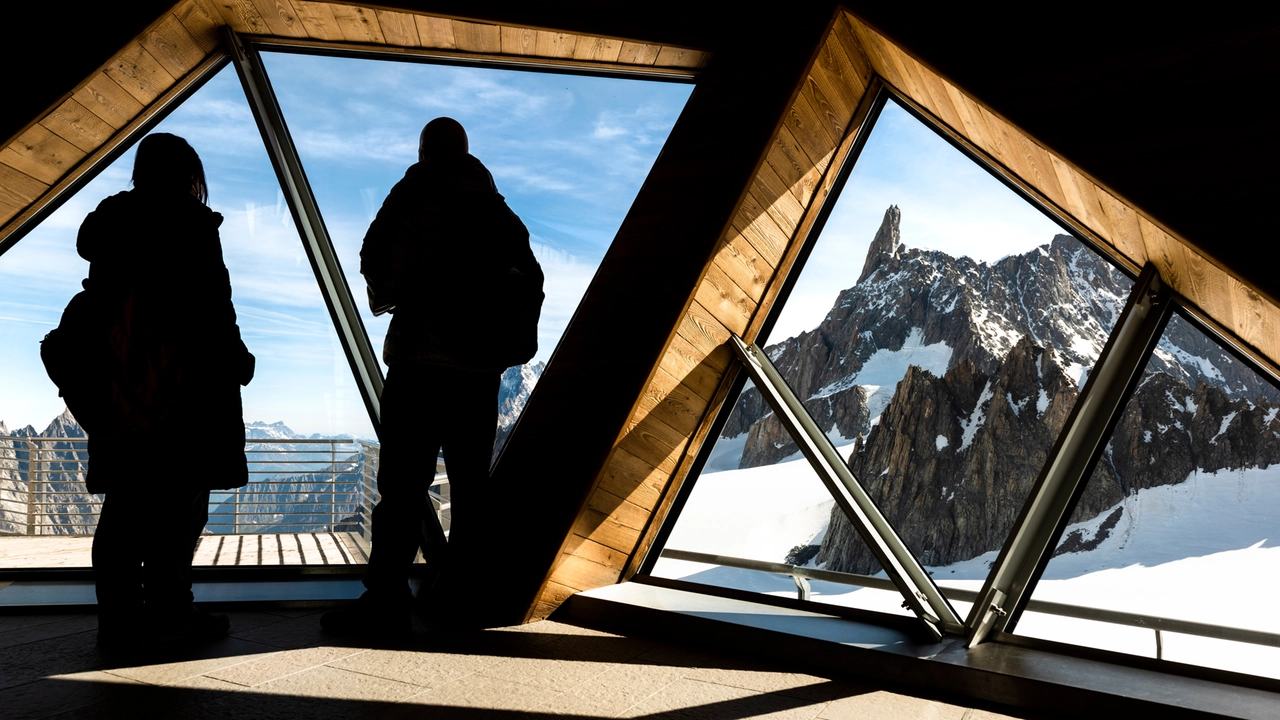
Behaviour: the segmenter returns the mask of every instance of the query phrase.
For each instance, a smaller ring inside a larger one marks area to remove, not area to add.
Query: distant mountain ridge
[[[888,208],[855,284],[840,294],[818,327],[764,348],[821,428],[838,444],[854,443],[848,464],[905,541],[927,566],[945,565],[999,548],[1016,518],[1090,370],[1126,303],[1133,281],[1073,236],[1057,235],[1046,245],[990,263],[905,246],[900,239],[900,209]],[[1127,454],[1108,453],[1078,506],[1076,519],[1097,516],[1139,488],[1184,481],[1191,470],[1264,466],[1280,458],[1274,444],[1260,442],[1264,429],[1280,430],[1275,423],[1280,393],[1188,323],[1174,317],[1112,443],[1125,445]],[[765,465],[796,457],[798,449],[754,388],[744,391],[722,433],[722,440],[742,443],[741,468]],[[828,568],[862,573],[880,570],[873,556],[836,508],[816,558]],[[1154,448],[1177,449],[1162,456]]]

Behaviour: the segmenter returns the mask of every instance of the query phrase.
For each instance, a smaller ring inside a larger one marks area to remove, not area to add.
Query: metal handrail
[[[380,498],[375,481],[379,455],[378,444],[346,438],[254,439],[244,441],[250,467],[250,484],[241,488],[214,492],[207,528],[215,532],[248,533],[279,531],[280,526],[314,526],[330,532],[343,525],[367,539],[371,537],[371,508]],[[0,436],[0,515],[0,535],[88,535],[95,531],[103,496],[88,493],[83,481],[89,457],[86,438],[72,438]],[[450,505],[447,471],[437,456],[429,494],[447,530],[449,525]]]
[[[1163,656],[1162,631],[1280,648],[1280,634],[1204,623],[1033,599],[1028,600],[1026,611],[1147,629],[1155,633],[1157,659]],[[814,580],[897,592],[897,588],[890,580],[861,574],[840,572],[722,555],[665,548],[659,557],[790,576],[797,585],[799,599],[809,600],[809,587],[802,580]],[[977,591],[938,585],[950,601],[975,602],[980,595]]]

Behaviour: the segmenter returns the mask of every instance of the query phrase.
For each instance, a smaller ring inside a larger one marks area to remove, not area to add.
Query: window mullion
[[[233,60],[306,251],[375,430],[380,430],[380,400],[383,378],[370,341],[341,268],[315,198],[258,52],[252,46],[246,46],[230,28],[225,28],[225,37]]]
[[[753,344],[748,345],[735,335],[730,339],[738,357],[787,431],[797,444],[845,515],[877,557],[881,565],[905,599],[905,604],[917,614],[939,641],[943,632],[962,632],[964,626],[948,602],[849,469],[827,436],[822,432],[763,351]]]
[[[1011,630],[1044,569],[1095,464],[1105,448],[1109,436],[1160,337],[1172,311],[1172,296],[1153,265],[1147,264],[1129,297],[1125,308],[1046,461],[1044,468],[967,619],[970,648],[983,641],[989,633]]]

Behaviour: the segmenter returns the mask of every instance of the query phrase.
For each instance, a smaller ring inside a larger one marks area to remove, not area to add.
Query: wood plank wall
[[[1136,270],[1149,261],[1155,264],[1171,287],[1224,332],[1245,344],[1244,350],[1265,366],[1280,367],[1280,306],[1196,250],[1190,243],[1170,232],[1157,221],[1092,178],[907,53],[853,15],[845,13],[845,23],[863,49],[877,75],[1029,187],[1046,202],[1082,226],[1115,260]]]
[[[227,24],[239,33],[327,42],[360,43],[514,57],[554,59],[568,63],[636,67],[694,69],[706,64],[708,54],[694,49],[577,34],[557,32],[303,0],[182,0],[48,111],[0,147],[0,250],[7,237],[109,150],[127,138],[162,98],[217,52],[220,28]]]
[[[801,243],[832,178],[825,172],[842,151],[840,144],[873,78],[896,89],[1091,234],[1118,261],[1136,270],[1150,259],[1173,287],[1222,330],[1242,341],[1262,364],[1280,365],[1280,307],[1215,264],[1159,224],[912,57],[852,15],[839,12],[739,208],[693,292],[684,315],[608,459],[528,618],[544,618],[575,592],[617,582],[631,574],[648,549],[736,372],[725,344],[731,331],[752,341]]]
[[[586,500],[528,619],[544,618],[574,592],[617,582],[651,543],[679,483],[705,437],[711,416],[719,407],[734,376],[727,342],[731,332],[754,340],[769,305],[794,260],[807,224],[828,194],[842,153],[849,149],[848,132],[872,79],[871,67],[846,24],[837,19],[824,38],[731,221],[718,242],[659,361]]]

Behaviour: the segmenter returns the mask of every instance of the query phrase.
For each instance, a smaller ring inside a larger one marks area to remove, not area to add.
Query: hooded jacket
[[[105,492],[132,477],[143,463],[172,464],[180,470],[165,477],[206,489],[238,487],[248,483],[240,387],[253,379],[255,359],[242,342],[232,301],[229,275],[223,259],[218,230],[223,218],[188,193],[137,189],[106,198],[82,223],[77,240],[78,254],[90,263],[89,278],[83,283],[95,303],[106,307],[132,297],[134,322],[145,323],[153,339],[166,347],[172,358],[172,372],[165,374],[167,403],[156,427],[119,437],[90,438],[90,468],[87,480],[91,492]]]
[[[507,207],[487,168],[470,154],[449,158],[432,158],[409,167],[402,179],[393,187],[367,232],[361,250],[361,270],[371,289],[371,305],[374,293],[393,302],[393,315],[384,346],[384,361],[389,365],[407,363],[438,365],[460,369],[502,371],[485,354],[486,334],[496,332],[485,320],[502,309],[487,306],[486,289],[501,272],[512,268],[542,284],[542,272],[528,244],[528,231],[518,217]]]

